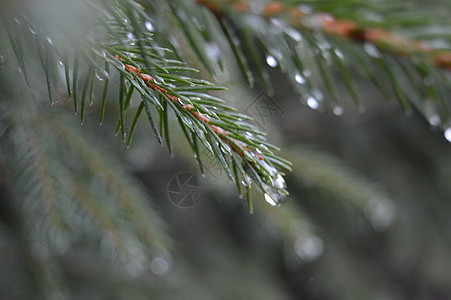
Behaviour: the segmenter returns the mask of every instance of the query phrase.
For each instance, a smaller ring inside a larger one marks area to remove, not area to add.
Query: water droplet
[[[224,150],[222,151],[227,153],[231,155],[232,155],[232,151],[230,146],[226,144],[221,144],[221,149]]]
[[[395,215],[396,208],[394,202],[387,200],[375,200],[368,202],[365,208],[365,213],[366,217],[370,220],[373,227],[376,231],[382,231],[388,228],[391,224]]]
[[[100,81],[102,81],[106,79],[107,77],[108,79],[108,73],[107,75],[106,71],[100,70],[96,70],[95,72],[96,78]]]
[[[431,126],[438,126],[440,125],[441,121],[440,117],[437,115],[432,115],[428,120]]]
[[[298,42],[300,42],[302,39],[302,35],[296,30],[292,28],[289,27],[285,29],[286,34],[288,35],[294,40]]]
[[[335,49],[334,51],[337,56],[338,57],[342,60],[344,59],[344,55],[343,54],[339,49]]]
[[[315,98],[311,96],[309,97],[308,97],[307,101],[307,105],[311,108],[315,110],[319,108],[319,101]]]
[[[451,142],[451,127],[447,129],[446,129],[444,133],[444,135],[447,141]]]
[[[62,61],[58,61],[58,64],[62,66],[64,65]]]
[[[1,54],[0,57],[0,69],[4,67],[5,65],[5,60],[3,56]]]
[[[338,116],[341,116],[343,113],[343,108],[339,106],[337,106],[333,108],[333,113]]]
[[[163,275],[168,272],[169,268],[169,266],[168,262],[164,259],[160,257],[156,257],[154,258],[153,258],[150,264],[150,267],[153,272],[158,275]]]
[[[319,101],[322,101],[324,97],[323,93],[319,89],[315,88],[312,92],[314,97]]]
[[[376,58],[380,58],[381,55],[378,49],[374,44],[370,43],[366,42],[368,43],[364,43],[363,48],[364,46],[364,51],[370,56]]]
[[[277,206],[277,202],[270,196],[268,196],[270,195],[266,193],[264,194],[265,200],[268,203],[272,206]]]
[[[204,48],[207,55],[211,60],[216,61],[219,59],[220,55],[220,50],[218,44],[213,42],[209,42],[207,43],[206,43]]]
[[[250,187],[252,183],[252,179],[247,175],[246,174],[241,182],[243,185],[243,186],[247,187],[248,186]]]
[[[241,194],[238,195],[239,199],[243,199],[245,197]]]
[[[250,137],[253,137],[253,134],[250,132],[245,132],[246,135]]]
[[[34,35],[36,35],[37,34],[35,30],[34,30],[30,27],[28,27],[29,31]]]
[[[277,176],[275,182],[275,186],[282,189],[285,188],[286,188],[286,184],[284,179],[282,175],[281,174],[277,174]]]
[[[275,56],[268,55],[266,59],[267,64],[272,67],[276,67],[278,65],[277,60],[273,57]]]
[[[54,45],[54,44],[51,38],[50,37],[46,37],[46,41],[47,40],[49,44]]]
[[[129,32],[126,34],[126,35],[128,39],[134,39],[135,37],[133,33]]]
[[[145,23],[145,27],[146,27],[148,31],[153,32],[154,30],[154,28],[151,22],[147,21]]]
[[[323,241],[317,237],[301,237],[296,240],[294,247],[295,251],[302,260],[309,262],[316,260],[322,253],[324,249]]]
[[[300,84],[304,84],[306,82],[305,78],[301,75],[300,74],[296,74],[295,76],[295,80]]]

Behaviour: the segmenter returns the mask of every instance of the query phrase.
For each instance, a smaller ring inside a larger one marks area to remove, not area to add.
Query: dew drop
[[[371,43],[364,43],[364,51],[370,56],[375,58],[379,58],[381,55],[379,51],[375,45]]]
[[[154,28],[151,22],[147,21],[145,23],[145,27],[146,27],[148,31],[153,32],[154,30]]]
[[[62,61],[58,61],[58,64],[62,66],[64,65]]]
[[[300,42],[302,39],[302,35],[296,30],[288,27],[285,31],[292,39],[298,42]]]
[[[275,181],[275,186],[282,189],[285,188],[286,188],[286,184],[284,179],[282,175],[280,174],[278,174]]]
[[[387,229],[391,224],[394,218],[396,209],[395,205],[392,201],[386,200],[375,200],[368,203],[365,208],[365,215],[370,221],[373,227],[377,231],[383,231]]]
[[[277,206],[277,203],[269,194],[265,193],[264,195],[265,199],[266,202],[272,206]]]
[[[34,35],[36,35],[37,34],[35,30],[34,30],[30,27],[28,27],[29,31]]]
[[[295,76],[296,83],[297,82],[300,84],[304,84],[306,82],[305,78],[301,75],[297,73]]]
[[[343,54],[339,49],[335,49],[334,51],[337,56],[338,57],[342,60],[344,59],[344,55]]]
[[[311,97],[308,97],[307,101],[307,105],[311,108],[315,110],[319,108],[319,101],[315,98],[313,96],[309,96]]]
[[[205,51],[207,55],[211,60],[216,61],[219,59],[220,54],[220,50],[218,44],[213,42],[209,42],[205,44]]]
[[[339,106],[337,106],[333,108],[333,113],[337,116],[341,116],[343,113],[343,108]]]
[[[440,125],[441,120],[439,116],[437,115],[432,115],[428,120],[431,126],[436,126]]]
[[[96,70],[95,72],[96,78],[100,81],[102,81],[108,78],[109,76],[107,72],[103,70]]]
[[[129,32],[126,34],[126,35],[128,39],[134,39],[135,37],[133,33]]]
[[[3,56],[1,54],[0,57],[0,69],[4,67],[5,65],[5,60]]]
[[[294,247],[295,251],[302,260],[309,262],[316,260],[323,252],[324,248],[323,242],[320,238],[316,237],[299,237],[295,243]]]
[[[47,40],[49,44],[54,45],[54,44],[51,38],[50,37],[46,37],[46,41]]]
[[[154,258],[153,258],[150,264],[150,267],[153,272],[158,275],[163,275],[168,272],[169,268],[169,266],[168,262],[164,259],[160,257],[156,257]]]
[[[274,57],[274,56],[269,55],[266,57],[266,61],[268,65],[272,67],[276,67],[278,65],[277,61]]]
[[[446,129],[444,133],[444,135],[447,141],[450,142],[451,142],[451,127],[447,129]]]

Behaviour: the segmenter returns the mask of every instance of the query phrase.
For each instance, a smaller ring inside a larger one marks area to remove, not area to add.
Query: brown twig
[[[451,70],[451,51],[447,50],[437,50],[430,47],[425,41],[415,41],[409,40],[385,30],[379,28],[367,27],[351,20],[338,20],[333,15],[326,13],[321,13],[309,14],[304,12],[297,6],[284,4],[277,1],[267,3],[260,15],[267,18],[274,17],[282,17],[289,25],[299,28],[310,30],[319,30],[331,35],[364,43],[368,42],[373,44],[383,51],[406,57],[411,57],[416,54],[424,55],[429,63],[438,67]],[[208,8],[220,17],[227,16],[228,11],[232,10],[239,13],[253,13],[248,3],[242,0],[194,0],[198,3]],[[305,22],[308,16],[310,22]]]
[[[261,160],[265,159],[258,153],[246,147],[234,139],[229,137],[231,139],[234,141],[233,143],[225,137],[229,135],[227,131],[217,126],[210,123],[210,119],[196,111],[194,105],[184,105],[181,100],[177,97],[169,94],[167,90],[163,88],[156,84],[153,77],[145,73],[141,73],[139,69],[128,64],[124,63],[125,69],[128,73],[133,73],[142,79],[147,86],[155,91],[158,91],[165,95],[166,98],[174,103],[178,103],[182,108],[186,110],[197,119],[205,123],[218,135],[220,139],[231,147],[234,151],[240,155],[240,157],[244,157],[244,154],[240,147],[245,150],[253,153]],[[123,59],[119,56],[115,55],[116,58],[123,63]]]

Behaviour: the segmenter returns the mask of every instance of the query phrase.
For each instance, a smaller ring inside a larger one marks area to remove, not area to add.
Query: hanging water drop
[[[333,113],[337,116],[341,116],[343,113],[343,108],[339,106],[337,106],[333,108]]]
[[[447,141],[450,142],[451,142],[451,127],[447,129],[446,129],[444,133],[444,135]]]
[[[339,49],[335,49],[334,51],[337,57],[338,57],[342,60],[344,59],[344,55],[343,54]]]
[[[440,117],[437,115],[432,115],[428,120],[430,125],[436,127],[434,126],[439,126],[441,121]]]
[[[395,204],[391,201],[384,199],[382,200],[373,200],[368,202],[365,208],[365,215],[370,221],[373,227],[377,231],[384,231],[390,226],[393,221],[396,212],[396,208]]]
[[[268,196],[270,195],[266,193],[264,194],[265,200],[266,202],[272,206],[277,206],[277,202],[275,202],[275,200],[270,196]]]
[[[156,258],[153,258],[150,264],[150,267],[152,271],[156,274],[161,276],[168,272],[169,268],[169,264],[164,258],[158,257],[154,257]]]
[[[378,49],[374,44],[370,43],[366,42],[368,43],[364,43],[364,51],[370,56],[375,58],[379,58],[381,55]]]
[[[95,72],[96,78],[100,81],[101,81],[105,80],[108,76],[108,75],[105,71],[101,70],[103,71],[99,70],[96,70]]]
[[[206,43],[204,48],[207,55],[211,60],[216,61],[219,59],[220,55],[220,50],[218,44],[213,42],[209,42],[207,43]]]
[[[46,41],[47,40],[49,44],[54,45],[54,44],[51,38],[50,37],[46,37]]]
[[[311,108],[315,110],[319,108],[319,101],[315,98],[311,96],[309,97],[308,97],[307,101],[307,105]]]
[[[128,39],[132,39],[131,40],[135,38],[134,34],[130,32],[129,31],[126,35]]]
[[[298,82],[300,84],[304,84],[306,81],[304,77],[298,73],[295,75],[295,79],[297,83]]]
[[[145,27],[146,27],[148,31],[153,32],[154,30],[154,28],[151,22],[147,21],[145,23]]]
[[[277,174],[275,182],[275,186],[281,189],[286,188],[286,184],[284,179],[282,175],[281,174]]]
[[[272,67],[276,67],[278,65],[277,60],[273,57],[275,56],[268,55],[266,59],[267,64]]]
[[[298,42],[300,42],[302,39],[302,35],[296,30],[288,27],[288,28],[285,29],[285,32],[294,40]]]
[[[294,247],[295,251],[302,260],[309,262],[316,260],[322,253],[324,249],[324,245],[322,240],[317,237],[299,237],[295,243]]]

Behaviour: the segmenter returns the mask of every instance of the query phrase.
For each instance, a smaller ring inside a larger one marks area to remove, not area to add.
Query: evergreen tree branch
[[[379,50],[410,58],[417,55],[424,57],[427,62],[438,67],[451,70],[451,50],[443,49],[435,49],[425,41],[417,41],[409,40],[396,34],[382,28],[370,27],[352,20],[338,19],[331,14],[318,12],[305,12],[299,4],[284,3],[284,1],[273,1],[267,3],[259,14],[266,18],[279,18],[284,20],[288,24],[296,28],[308,30],[314,32],[322,31],[326,34],[363,43],[367,42],[375,45]],[[247,1],[239,0],[234,1],[214,0],[196,0],[197,3],[207,7],[215,13],[219,18],[227,17],[230,11],[242,14],[255,14],[255,10],[252,11],[250,5]]]

